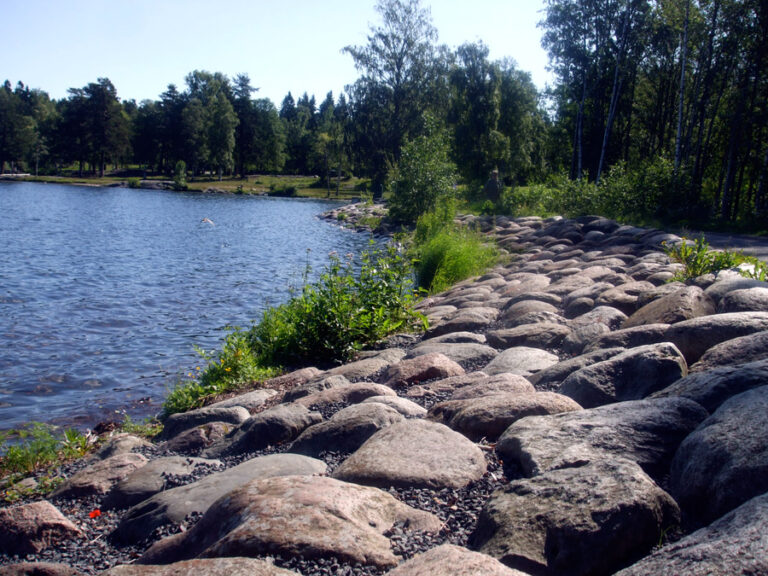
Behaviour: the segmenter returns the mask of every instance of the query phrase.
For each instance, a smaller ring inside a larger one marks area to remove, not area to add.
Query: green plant
[[[174,188],[180,191],[187,190],[188,186],[187,179],[187,169],[186,164],[183,160],[179,160],[175,165],[174,174]]]
[[[60,437],[55,434],[56,429],[51,426],[34,421],[25,427],[4,432],[0,437],[0,450],[3,454],[0,464],[0,475],[19,474],[29,473],[44,468],[62,461],[80,457],[89,451],[96,441],[96,437],[89,433],[84,435],[73,429],[66,429]]]
[[[161,432],[163,428],[163,424],[155,418],[145,418],[142,423],[134,422],[130,415],[124,412],[123,413],[123,420],[120,426],[120,431],[123,432],[147,438],[152,438]]]
[[[691,244],[684,236],[679,243],[671,244],[664,243],[664,250],[672,261],[682,264],[684,268],[676,274],[672,280],[683,281],[688,281],[704,274],[717,273],[726,269],[734,269],[742,276],[761,280],[765,280],[768,273],[768,266],[763,262],[753,257],[745,255],[742,251],[718,250],[712,250],[702,235]]]
[[[453,185],[456,179],[456,167],[449,159],[449,144],[447,136],[430,115],[425,114],[424,119],[425,130],[423,135],[419,136],[403,145],[398,166],[389,174],[388,187],[390,192],[389,207],[389,215],[394,221],[409,224],[415,223],[419,216],[435,208],[440,199],[453,195]]]
[[[398,330],[415,328],[425,322],[424,317],[413,310],[415,301],[411,284],[412,264],[395,245],[390,244],[384,249],[372,247],[361,254],[359,269],[351,257],[343,261],[336,255],[332,255],[329,264],[316,282],[304,285],[300,292],[283,305],[266,310],[260,322],[250,329],[248,336],[251,347],[261,366],[304,365],[308,363],[326,364],[348,360],[359,350]]]
[[[207,400],[224,393],[238,390],[254,383],[260,382],[276,375],[278,371],[273,367],[266,367],[259,364],[257,357],[249,344],[247,333],[235,327],[225,338],[221,350],[217,353],[208,353],[200,349],[196,348],[207,364],[197,378],[181,381],[170,391],[163,404],[163,411],[165,415],[182,412],[203,406]]]
[[[498,252],[494,245],[488,244],[486,237],[479,233],[454,223],[455,206],[453,202],[440,204],[436,210],[423,214],[417,222],[411,252],[416,262],[416,275],[418,286],[433,293],[441,291],[462,280],[482,272],[498,261]]]
[[[128,187],[132,189],[136,189],[140,188],[140,182],[141,182],[140,178],[129,178],[127,182]]]

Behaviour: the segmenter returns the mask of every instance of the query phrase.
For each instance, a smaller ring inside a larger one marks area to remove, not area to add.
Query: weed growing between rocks
[[[712,250],[703,236],[690,243],[684,236],[679,243],[671,244],[663,243],[665,252],[671,260],[683,265],[683,269],[670,280],[686,282],[705,274],[716,273],[728,269],[735,269],[742,276],[764,281],[768,278],[768,265],[754,257],[748,256],[740,251]]]

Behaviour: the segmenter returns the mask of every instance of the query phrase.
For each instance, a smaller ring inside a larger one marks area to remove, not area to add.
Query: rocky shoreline
[[[280,575],[555,574],[768,574],[768,284],[725,272],[686,284],[669,281],[678,269],[662,251],[662,242],[680,242],[676,235],[618,224],[604,218],[466,218],[462,220],[491,236],[510,255],[503,265],[419,303],[431,324],[426,335],[399,335],[353,362],[325,371],[310,367],[273,379],[263,388],[167,420],[163,436],[152,444],[124,434],[113,438],[92,457],[61,469],[65,482],[46,500],[26,501],[0,509],[0,574],[66,574],[151,575],[192,573]],[[370,215],[361,204],[328,214],[328,218],[347,225]]]

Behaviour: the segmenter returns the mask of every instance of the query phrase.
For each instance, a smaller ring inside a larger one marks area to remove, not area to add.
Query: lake
[[[32,420],[88,427],[105,420],[121,418],[115,412],[124,410],[135,419],[158,413],[165,395],[181,377],[205,364],[194,348],[216,351],[229,326],[249,327],[267,307],[287,301],[291,287],[299,287],[308,264],[315,275],[327,264],[329,252],[357,253],[366,247],[370,237],[342,229],[316,217],[339,204],[325,201],[30,183],[0,183],[0,429],[7,429]]]

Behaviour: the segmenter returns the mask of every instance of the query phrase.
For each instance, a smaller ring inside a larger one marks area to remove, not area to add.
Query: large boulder
[[[362,358],[356,361],[345,364],[329,370],[324,374],[331,376],[337,375],[342,376],[353,382],[365,380],[376,380],[377,376],[383,372],[391,365],[400,361],[406,354],[405,350],[397,348],[389,348],[371,357]]]
[[[715,314],[715,305],[711,298],[705,294],[701,288],[694,286],[688,286],[677,291],[657,299],[634,312],[623,324],[623,329],[648,324],[672,324],[693,318]]]
[[[65,564],[52,562],[22,562],[19,563],[4,565],[1,570],[2,576],[83,576],[83,573],[76,569]]]
[[[111,534],[111,539],[117,543],[134,543],[144,538],[156,528],[168,524],[180,524],[191,513],[204,513],[218,498],[239,487],[255,479],[280,476],[320,474],[326,472],[326,464],[321,461],[301,455],[289,454],[275,454],[254,458],[222,472],[213,473],[193,483],[180,486],[159,493],[129,509]]]
[[[499,311],[497,308],[476,306],[469,308],[461,308],[452,314],[448,315],[439,323],[429,329],[425,335],[426,338],[431,338],[452,332],[473,331],[481,331],[494,322],[499,315]]]
[[[665,340],[673,342],[684,355],[689,365],[697,362],[707,350],[722,342],[751,334],[768,330],[768,312],[739,312],[704,316],[670,325],[665,334]]]
[[[436,575],[467,576],[526,576],[525,573],[509,568],[495,559],[485,554],[471,551],[465,548],[449,544],[444,544],[426,552],[419,554],[392,570],[386,573],[386,576],[423,576]]]
[[[405,360],[391,366],[386,373],[386,384],[392,387],[410,386],[426,380],[441,379],[464,374],[464,369],[458,364],[443,354],[431,353]]]
[[[220,466],[222,462],[215,460],[174,456],[169,456],[151,460],[144,466],[136,470],[118,483],[108,492],[101,504],[102,509],[126,508],[134,505],[164,490],[167,483],[167,477],[172,475],[181,476],[192,473],[198,467],[210,468]]]
[[[517,393],[497,394],[476,398],[451,400],[434,405],[429,412],[429,416],[432,420],[441,422],[476,442],[484,438],[495,440],[514,422],[526,416],[554,414],[582,410],[576,402],[565,396],[550,392],[535,392],[533,393]]]
[[[351,404],[359,403],[371,396],[386,395],[395,396],[396,394],[391,388],[382,384],[367,382],[354,382],[336,386],[313,393],[298,399],[295,403],[308,407],[322,407],[335,404],[340,404],[344,403]]]
[[[531,383],[525,378],[518,375],[507,373],[503,373],[493,376],[488,376],[482,380],[456,389],[450,396],[449,400],[463,400],[483,397],[500,394],[527,394],[534,393],[535,389]]]
[[[668,527],[679,523],[679,511],[673,499],[653,482],[635,463],[619,458],[598,459],[578,467],[552,470],[533,478],[515,480],[494,493],[484,507],[470,542],[473,547],[498,559],[508,566],[538,575],[581,575],[608,574],[645,554],[658,543],[659,534]]]
[[[495,348],[505,349],[518,346],[522,346],[534,348],[549,349],[557,348],[560,344],[571,332],[570,328],[562,324],[545,322],[521,325],[515,327],[492,331],[487,334],[488,343]]]
[[[684,440],[673,459],[670,478],[670,490],[686,514],[695,522],[708,523],[735,508],[755,496],[768,492],[768,428],[765,424],[768,411],[768,386],[762,386],[735,396],[724,403],[691,434]]]
[[[633,400],[592,409],[549,416],[532,416],[517,421],[506,430],[497,443],[496,451],[506,466],[520,469],[527,476],[537,475],[555,467],[579,466],[583,461],[584,453],[602,452],[610,456],[622,457],[635,461],[652,477],[660,478],[667,474],[671,460],[680,444],[709,414],[693,401],[681,398]]]
[[[719,312],[763,311],[768,312],[768,285],[765,287],[756,287],[728,292],[719,302],[718,307]]]
[[[683,397],[695,401],[706,409],[709,413],[713,413],[726,400],[735,395],[757,387],[768,385],[768,359],[734,366],[724,366],[692,374],[653,394],[651,398]]]
[[[666,545],[625,570],[618,572],[616,576],[645,576],[649,575],[666,576],[720,576],[768,574],[768,494],[752,499],[708,526],[688,535],[679,541]]]
[[[550,391],[558,389],[561,382],[570,374],[583,368],[608,359],[624,351],[623,347],[614,347],[596,350],[559,362],[545,369],[530,375],[526,378],[540,390],[548,390]]]
[[[36,554],[50,547],[74,538],[79,538],[83,536],[82,531],[69,520],[55,507],[48,501],[43,500],[17,506],[0,509],[0,552],[10,555],[19,555]]]
[[[65,481],[51,494],[51,498],[77,498],[94,495],[102,495],[107,493],[112,487],[138,469],[147,464],[148,460],[145,456],[135,453],[122,453],[96,462],[79,471]]]
[[[435,343],[434,339],[417,346],[410,351],[407,358],[412,358],[429,354],[441,354],[460,365],[465,364],[485,364],[495,358],[498,353],[495,349],[487,345],[475,342],[445,342]]]
[[[189,429],[209,423],[214,422],[220,422],[238,425],[246,421],[250,416],[250,412],[245,408],[241,406],[232,406],[218,407],[213,405],[182,413],[172,414],[163,421],[163,431],[158,439],[169,439]]]
[[[714,346],[705,352],[701,357],[691,368],[691,372],[701,372],[724,366],[744,364],[768,358],[768,331],[763,331],[723,342]]]
[[[228,408],[238,406],[242,407],[251,412],[258,410],[270,399],[278,394],[277,390],[263,388],[254,390],[211,404],[210,407],[214,408]]]
[[[687,375],[687,364],[679,350],[672,343],[661,343],[632,348],[601,362],[588,366],[570,374],[561,384],[559,392],[572,398],[586,409],[615,402],[642,399],[654,392],[660,390]]]
[[[202,454],[206,457],[210,458],[254,452],[270,446],[294,440],[304,429],[321,421],[323,416],[318,412],[312,411],[305,406],[295,403],[281,404],[257,414],[244,423],[228,437],[215,443]]]
[[[170,576],[193,575],[220,576],[297,576],[296,572],[283,569],[266,560],[240,557],[210,558],[187,560],[165,565],[147,565],[131,564],[119,565],[99,574],[99,576]]]
[[[668,324],[649,324],[614,331],[599,336],[594,340],[586,345],[584,349],[585,353],[593,351],[616,347],[630,348],[663,342],[666,331],[669,326]]]
[[[482,451],[464,436],[441,424],[424,420],[405,420],[378,431],[359,449],[345,460],[333,474],[335,478],[360,484],[387,488],[391,486],[399,487],[460,488],[482,477],[486,470],[486,462]]]
[[[278,554],[285,557],[303,556],[308,559],[334,557],[342,561],[383,568],[396,566],[398,562],[384,533],[396,523],[405,523],[413,530],[438,531],[442,522],[431,514],[410,508],[382,490],[343,482],[331,478],[316,476],[289,476],[255,480],[229,493],[214,503],[200,521],[188,531],[155,543],[138,561],[145,564],[165,563],[197,557],[261,556],[267,554]]]
[[[336,452],[347,453],[354,452],[373,434],[379,430],[403,419],[402,415],[395,409],[380,403],[369,403],[365,402],[347,407],[335,413],[330,419],[305,429],[291,445],[290,452],[316,457],[325,451],[332,450]]]
[[[518,346],[503,351],[481,370],[489,375],[495,375],[505,373],[514,374],[527,377],[556,364],[559,360],[558,356],[540,349],[522,346]]]

